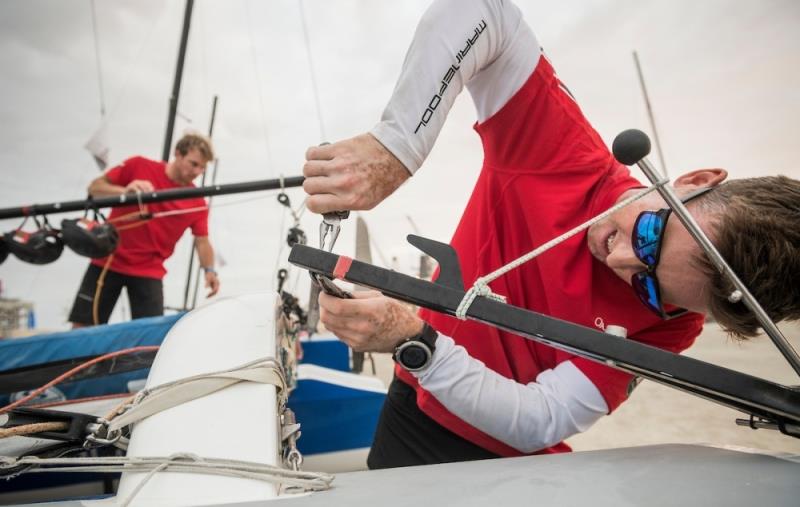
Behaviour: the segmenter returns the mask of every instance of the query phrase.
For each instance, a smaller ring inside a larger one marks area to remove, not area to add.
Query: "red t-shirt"
[[[564,91],[546,58],[542,58],[526,83],[499,112],[475,128],[481,136],[485,157],[481,174],[451,243],[459,255],[465,287],[470,287],[479,276],[483,276],[582,223],[612,206],[623,192],[642,185],[610,153],[571,97]],[[582,232],[490,284],[493,292],[507,296],[508,303],[585,326],[595,327],[597,322],[626,327],[629,338],[678,353],[690,346],[702,328],[703,316],[693,313],[665,322],[645,308],[625,281],[591,255]],[[569,359],[595,384],[612,411],[627,398],[632,375],[474,321],[467,321],[422,309],[423,318],[493,370],[524,385],[534,381],[539,373]],[[459,419],[420,386],[412,375],[398,367],[395,374],[416,389],[419,408],[446,428],[476,444],[505,457],[522,454]],[[563,442],[538,453],[564,452],[571,449]]]
[[[138,220],[134,215],[131,220],[115,221],[114,225],[120,228],[120,242],[109,269],[122,274],[157,279],[162,279],[166,272],[163,263],[173,253],[175,245],[186,229],[190,228],[195,236],[208,236],[208,209],[153,218],[142,225],[125,229],[124,227]],[[121,186],[125,186],[134,180],[149,180],[157,191],[181,187],[166,176],[166,163],[147,159],[143,157],[132,157],[121,164],[107,171],[106,176],[111,183]],[[203,197],[146,204],[147,211],[153,214],[195,208],[204,208],[207,204]],[[139,210],[139,206],[135,205],[114,208],[109,217],[109,221]],[[104,266],[107,258],[91,260],[92,264]]]

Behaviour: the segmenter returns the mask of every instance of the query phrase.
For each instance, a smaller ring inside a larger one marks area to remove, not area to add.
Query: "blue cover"
[[[306,341],[301,341],[303,352],[303,358],[298,362],[312,364],[340,371],[350,372],[350,365],[349,350],[347,345],[334,337],[323,337],[321,338],[316,338]]]
[[[297,443],[299,451],[304,454],[312,454],[362,448],[371,446],[381,408],[386,394],[349,388],[315,380],[300,380],[297,387],[290,396],[288,405],[295,413],[297,421],[301,424],[301,437]]]
[[[128,322],[81,328],[68,331],[38,335],[25,338],[0,340],[0,371],[73,358],[98,355],[127,348],[150,345],[160,345],[168,331],[184,314],[180,313],[175,315],[137,319]]]
[[[184,313],[174,315],[139,319],[123,323],[96,326],[17,339],[0,340],[0,372],[47,363],[83,357],[100,355],[114,351],[141,346],[160,345],[168,332]],[[99,378],[65,382],[48,391],[46,401],[56,401],[128,392],[128,382],[147,378],[149,367],[137,370],[116,374]],[[8,404],[9,396],[0,394],[0,404]]]

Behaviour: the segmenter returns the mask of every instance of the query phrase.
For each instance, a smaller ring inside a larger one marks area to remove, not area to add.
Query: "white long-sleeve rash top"
[[[456,97],[466,85],[476,107],[479,122],[483,122],[497,112],[525,83],[543,56],[535,36],[515,5],[503,0],[436,0],[426,12],[418,25],[393,94],[379,122],[370,132],[413,173],[421,166],[432,148]],[[566,361],[549,370],[542,371],[532,383],[522,384],[498,374],[473,357],[452,338],[439,334],[431,366],[415,374],[420,384],[454,415],[496,439],[522,452],[531,452],[554,445],[572,435],[586,430],[608,411],[607,404],[597,388],[571,361]]]

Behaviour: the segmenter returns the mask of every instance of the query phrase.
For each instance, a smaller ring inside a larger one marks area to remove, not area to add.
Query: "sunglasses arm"
[[[736,289],[729,297],[730,302],[742,301],[755,315],[761,326],[798,375],[800,375],[800,357],[776,325],[732,269],[689,213],[686,207],[671,187],[665,184],[668,180],[645,158],[650,152],[650,140],[646,134],[636,129],[621,132],[614,140],[612,149],[616,159],[626,165],[638,165],[683,224],[720,273],[729,279]]]

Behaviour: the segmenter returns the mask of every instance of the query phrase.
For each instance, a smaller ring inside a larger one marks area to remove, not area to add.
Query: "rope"
[[[121,350],[102,355],[85,362],[60,375],[46,384],[30,393],[26,396],[12,403],[0,408],[0,414],[5,413],[29,401],[51,387],[63,382],[77,373],[92,366],[93,365],[105,360],[133,353],[158,350],[159,346],[140,346]]]
[[[599,214],[580,225],[514,260],[491,273],[475,280],[474,284],[465,294],[456,311],[455,316],[461,320],[466,320],[466,313],[476,298],[480,296],[487,297],[496,301],[505,302],[505,296],[494,294],[488,284],[503,275],[538,256],[546,251],[567,240],[617,211],[642,198],[667,183],[670,180],[664,179],[651,186],[618,203],[607,210]]]
[[[33,423],[11,427],[12,428],[0,428],[0,439],[16,436],[21,436],[50,431],[57,431],[69,429],[69,423],[65,422],[44,422],[42,423]]]
[[[96,282],[96,286],[92,304],[92,313],[93,323],[95,326],[99,325],[99,299],[104,285],[104,281],[114,257],[113,253],[108,257],[100,274]]]
[[[157,212],[152,215],[152,218],[158,218],[189,213],[197,212],[211,209],[210,206],[200,206],[196,207],[176,210]]]
[[[139,222],[143,223],[150,219],[159,218],[187,213],[191,213],[210,209],[210,206],[204,206],[202,207],[189,208],[181,210],[174,210],[158,212],[151,214],[147,214],[148,218],[133,223],[140,226]],[[220,203],[214,203],[214,209],[224,207],[243,204],[254,201],[270,198],[274,194],[269,194]],[[135,216],[142,216],[140,211],[135,211],[127,214],[118,216],[108,220],[109,223],[114,223],[130,219]],[[306,198],[302,203],[298,205],[297,209],[292,211],[294,216],[296,213],[298,219],[302,217],[305,211]],[[119,226],[117,230],[123,230],[130,226]]]
[[[278,388],[281,406],[285,403],[288,393],[283,369],[274,358],[262,358],[237,367],[221,371],[206,373],[180,379],[140,391],[128,404],[128,400],[113,410],[106,418],[109,434],[159,412],[218,391],[243,381],[262,383],[274,385]]]
[[[70,458],[39,458],[31,455],[19,458],[0,456],[0,470],[26,465],[34,467],[26,469],[21,473],[48,472],[92,472],[107,473],[126,472],[139,473],[148,472],[148,474],[121,505],[129,505],[134,496],[140,492],[144,485],[157,472],[195,473],[251,479],[298,488],[304,491],[321,491],[330,489],[334,476],[325,473],[289,470],[276,466],[254,462],[202,457],[189,453],[180,453],[165,457],[92,457]]]

